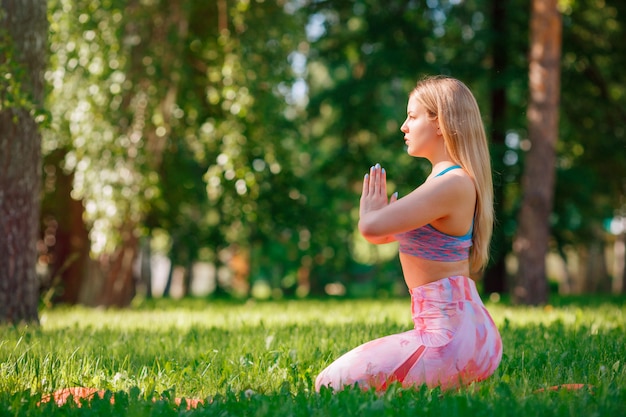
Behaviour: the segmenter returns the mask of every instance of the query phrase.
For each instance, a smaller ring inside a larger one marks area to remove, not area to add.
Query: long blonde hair
[[[477,272],[487,265],[489,257],[489,249],[494,220],[493,197],[493,185],[490,158],[487,140],[478,105],[473,95],[467,86],[459,80],[444,76],[435,76],[426,78],[420,81],[411,93],[426,109],[430,115],[437,118],[442,132],[446,148],[452,160],[463,168],[474,181],[477,193],[477,198],[474,218],[473,241],[473,246],[470,252],[470,267],[472,272]]]

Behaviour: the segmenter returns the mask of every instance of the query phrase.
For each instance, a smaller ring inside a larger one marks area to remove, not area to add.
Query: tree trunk
[[[494,40],[492,48],[493,64],[491,82],[491,123],[492,129],[491,134],[494,171],[500,173],[499,177],[494,178],[494,207],[497,219],[503,213],[504,186],[504,173],[505,167],[503,161],[505,148],[506,110],[507,105],[505,84],[506,80],[504,72],[507,66],[506,3],[500,0],[492,0],[492,6],[491,15]],[[505,257],[507,253],[507,243],[502,222],[496,221],[492,238],[491,263],[486,270],[483,279],[483,289],[485,293],[504,293],[506,289],[506,276]]]
[[[532,6],[530,28],[529,84],[530,96],[527,115],[529,136],[531,148],[526,156],[522,185],[522,198],[517,235],[514,240],[513,249],[518,258],[518,269],[513,297],[516,302],[535,305],[547,302],[548,298],[545,258],[547,253],[550,234],[550,216],[552,211],[555,176],[555,149],[558,133],[558,115],[560,88],[560,62],[562,25],[561,16],[557,8],[557,0],[532,0]]]
[[[133,266],[138,254],[139,246],[137,235],[134,231],[134,223],[127,227],[123,227],[122,232],[122,241],[117,249],[114,253],[101,255],[98,260],[99,268],[102,274],[103,280],[103,285],[97,300],[97,305],[105,307],[125,307],[129,306],[136,293],[135,278]]]
[[[71,196],[73,185],[74,175],[65,173],[59,167],[67,152],[66,150],[57,150],[44,158],[44,196],[41,207],[43,229],[42,234],[43,241],[40,250],[40,259],[45,259],[48,267],[49,280],[44,287],[53,294],[49,301],[56,303],[75,304],[79,302],[83,280],[88,266],[90,245],[89,233],[83,219],[85,210],[82,201],[75,200]]]
[[[36,244],[39,233],[39,198],[41,179],[41,138],[34,112],[41,107],[44,95],[44,71],[46,63],[47,31],[46,0],[0,0],[0,74],[0,173],[0,322],[38,322],[39,281],[36,271]]]
[[[568,262],[568,257],[567,253],[560,244],[557,249],[561,262],[562,260],[561,267],[563,276],[563,280],[559,287],[559,294],[573,294],[574,284],[574,278],[570,270]]]
[[[621,263],[621,270],[616,271],[615,273],[621,272],[620,276],[617,278],[621,277],[621,293],[626,295],[626,236],[626,230],[622,230],[622,232],[618,238],[621,239],[622,249],[621,255],[622,257],[620,261]],[[624,223],[626,223],[623,219],[622,221]]]
[[[621,292],[622,294],[626,294],[626,262],[623,261],[622,265],[623,265],[621,272]],[[621,236],[623,237],[625,246],[626,246],[626,233],[625,233]]]
[[[581,271],[584,275],[584,293],[609,293],[611,289],[611,283],[606,262],[605,252],[606,248],[602,230],[597,230],[596,235],[592,240],[586,243],[587,260],[581,265],[584,269]]]
[[[142,290],[146,299],[150,299],[153,297],[152,282],[152,252],[151,248],[152,240],[150,234],[142,240],[140,247],[141,252],[140,277],[141,286],[143,287]]]

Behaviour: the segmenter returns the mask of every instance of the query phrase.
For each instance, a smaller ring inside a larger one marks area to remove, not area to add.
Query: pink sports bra
[[[437,261],[449,262],[466,260],[469,256],[469,250],[472,245],[473,222],[469,232],[462,236],[457,236],[449,235],[438,230],[429,224],[416,229],[394,235],[399,244],[399,252],[425,259]],[[454,165],[442,171],[436,176],[440,176],[453,169],[462,168],[458,165]]]

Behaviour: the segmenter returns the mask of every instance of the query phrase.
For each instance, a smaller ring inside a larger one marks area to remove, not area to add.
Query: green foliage
[[[356,191],[363,171],[372,163],[379,162],[386,166],[393,186],[403,194],[419,183],[421,173],[419,164],[403,156],[397,130],[402,118],[405,95],[422,73],[445,73],[461,78],[474,90],[484,115],[488,135],[495,140],[498,130],[508,137],[492,143],[495,186],[503,187],[497,215],[497,227],[503,229],[503,240],[494,243],[494,255],[499,258],[510,251],[510,243],[516,229],[516,219],[521,190],[519,186],[526,146],[527,63],[529,7],[526,2],[501,2],[505,20],[500,22],[491,14],[495,2],[476,0],[453,5],[448,2],[381,2],[371,1],[310,3],[310,20],[323,22],[323,34],[311,42],[310,63],[311,100],[309,108],[314,135],[329,151],[320,154],[319,159],[329,161],[321,176],[325,175],[331,192],[340,199],[346,189],[346,177]],[[564,15],[564,29],[561,116],[553,228],[556,245],[560,248],[603,239],[596,229],[623,204],[624,152],[615,151],[624,148],[624,129],[617,120],[624,120],[623,72],[619,63],[626,54],[622,52],[626,12],[621,1],[561,2]],[[491,93],[503,87],[506,95],[505,103],[492,103]],[[495,105],[505,106],[499,120],[493,118]],[[355,193],[346,196],[344,201],[356,201]],[[342,246],[347,247],[352,242],[342,237]],[[354,218],[338,227],[356,224]]]
[[[0,79],[0,110],[13,107],[22,108],[28,108],[31,104],[27,97],[23,97],[20,78],[21,69],[14,55],[15,53],[12,42],[4,28],[0,32],[0,42],[3,46],[3,52],[0,58],[0,73],[2,76]],[[0,12],[0,20],[2,20],[2,15]]]
[[[557,299],[559,307],[529,308],[497,304],[488,304],[502,335],[505,353],[500,367],[490,379],[458,391],[441,392],[437,389],[392,387],[383,395],[352,389],[333,394],[328,390],[313,393],[315,375],[342,352],[373,338],[410,328],[408,300],[315,301],[244,303],[186,300],[181,303],[150,302],[131,310],[98,311],[81,308],[58,308],[42,313],[42,327],[1,327],[0,360],[0,415],[118,415],[141,416],[166,415],[244,415],[345,416],[409,414],[463,416],[470,414],[496,416],[557,415],[622,415],[626,409],[626,378],[624,334],[626,330],[626,312],[623,299]],[[108,390],[108,395],[80,408],[74,405],[37,404],[43,394],[70,386],[84,386]],[[173,403],[174,396],[203,399],[205,404],[189,412]],[[543,388],[568,383],[589,384],[585,389],[537,392]]]
[[[48,79],[52,88],[49,99],[54,121],[43,145],[47,156],[63,149],[62,169],[74,175],[72,197],[84,201],[92,248],[95,254],[111,252],[118,246],[123,229],[150,236],[157,228],[171,237],[170,256],[176,264],[188,265],[197,259],[216,261],[221,249],[236,244],[253,253],[263,252],[270,241],[285,248],[301,243],[302,250],[290,253],[284,263],[292,272],[298,269],[310,230],[298,213],[307,204],[299,189],[305,172],[295,122],[302,109],[290,95],[294,76],[290,60],[304,35],[300,17],[289,11],[284,2],[262,3],[242,1],[224,3],[225,9],[214,2],[145,2],[129,5],[125,2],[92,0],[57,0],[50,2],[52,59]],[[253,260],[255,271],[278,263],[265,253]]]
[[[621,1],[572,1],[564,11],[564,25],[561,114],[562,119],[558,148],[558,179],[555,202],[556,206],[555,226],[557,237],[571,243],[593,240],[604,220],[623,208],[625,152],[616,151],[626,149],[626,133],[621,122],[626,116],[626,78],[619,68],[625,64],[626,50],[623,40],[626,33],[626,8]]]
[[[154,74],[155,69],[145,51],[138,48],[140,41],[146,37],[144,25],[132,26],[141,22],[139,7],[126,7],[126,1],[74,0],[54,0],[49,3],[51,63],[46,77],[51,89],[48,100],[52,116],[51,128],[45,133],[43,143],[44,156],[61,149],[64,157],[59,168],[74,176],[72,198],[83,201],[90,230],[93,252],[98,253],[112,251],[119,241],[122,228],[140,221],[157,192],[157,174],[152,172],[159,154],[155,150],[158,140],[157,130],[162,116],[156,108],[162,92],[154,85],[144,83],[138,73]]]
[[[369,280],[377,290],[400,277],[399,263],[389,261],[391,250],[366,246],[355,231],[361,179],[367,168],[378,161],[387,168],[390,190],[405,195],[424,179],[428,166],[405,155],[400,132],[408,93],[421,75],[441,73],[459,77],[473,89],[481,107],[492,146],[495,183],[501,190],[497,227],[503,230],[494,243],[494,257],[501,259],[510,251],[520,197],[520,178],[524,160],[527,92],[528,2],[490,0],[408,2],[375,0],[343,2],[315,1],[195,1],[49,0],[51,61],[47,75],[51,124],[44,137],[43,149],[49,163],[73,176],[72,197],[83,202],[94,254],[114,251],[126,231],[145,236],[168,235],[173,263],[186,266],[198,259],[218,263],[223,249],[236,246],[250,256],[250,277],[290,291],[300,272],[310,274],[314,293],[321,293],[325,284],[338,281],[349,285]],[[598,226],[623,204],[624,146],[624,32],[626,13],[623,2],[615,0],[560,1],[564,16],[561,117],[553,230],[558,249],[599,239]],[[492,11],[497,3],[505,9],[503,22]],[[494,102],[493,93],[504,90],[504,103]]]
[[[4,25],[0,29],[0,111],[21,109],[31,114],[37,123],[44,125],[47,120],[46,113],[42,108],[41,103],[36,102],[32,95],[32,88],[28,87],[28,82],[23,61],[15,49],[14,42]],[[0,22],[4,22],[7,18],[3,9],[0,9]]]

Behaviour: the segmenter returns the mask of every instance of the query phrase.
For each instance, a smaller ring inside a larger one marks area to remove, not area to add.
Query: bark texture
[[[46,0],[0,0],[0,64],[7,73],[1,75],[5,78],[0,84],[0,323],[38,322],[39,282],[36,271],[36,244],[39,233],[39,209],[41,150],[41,137],[33,109],[41,107],[44,94],[44,71],[46,62],[47,32]]]
[[[548,251],[550,232],[550,217],[552,212],[555,177],[555,151],[558,134],[558,129],[560,90],[560,67],[562,28],[562,19],[557,7],[557,0],[532,0],[530,30],[529,83],[530,97],[527,114],[528,120],[528,129],[531,148],[526,156],[522,184],[523,195],[519,218],[518,232],[514,240],[513,248],[519,264],[513,296],[514,300],[520,303],[534,305],[546,303],[548,298],[545,258]]]

